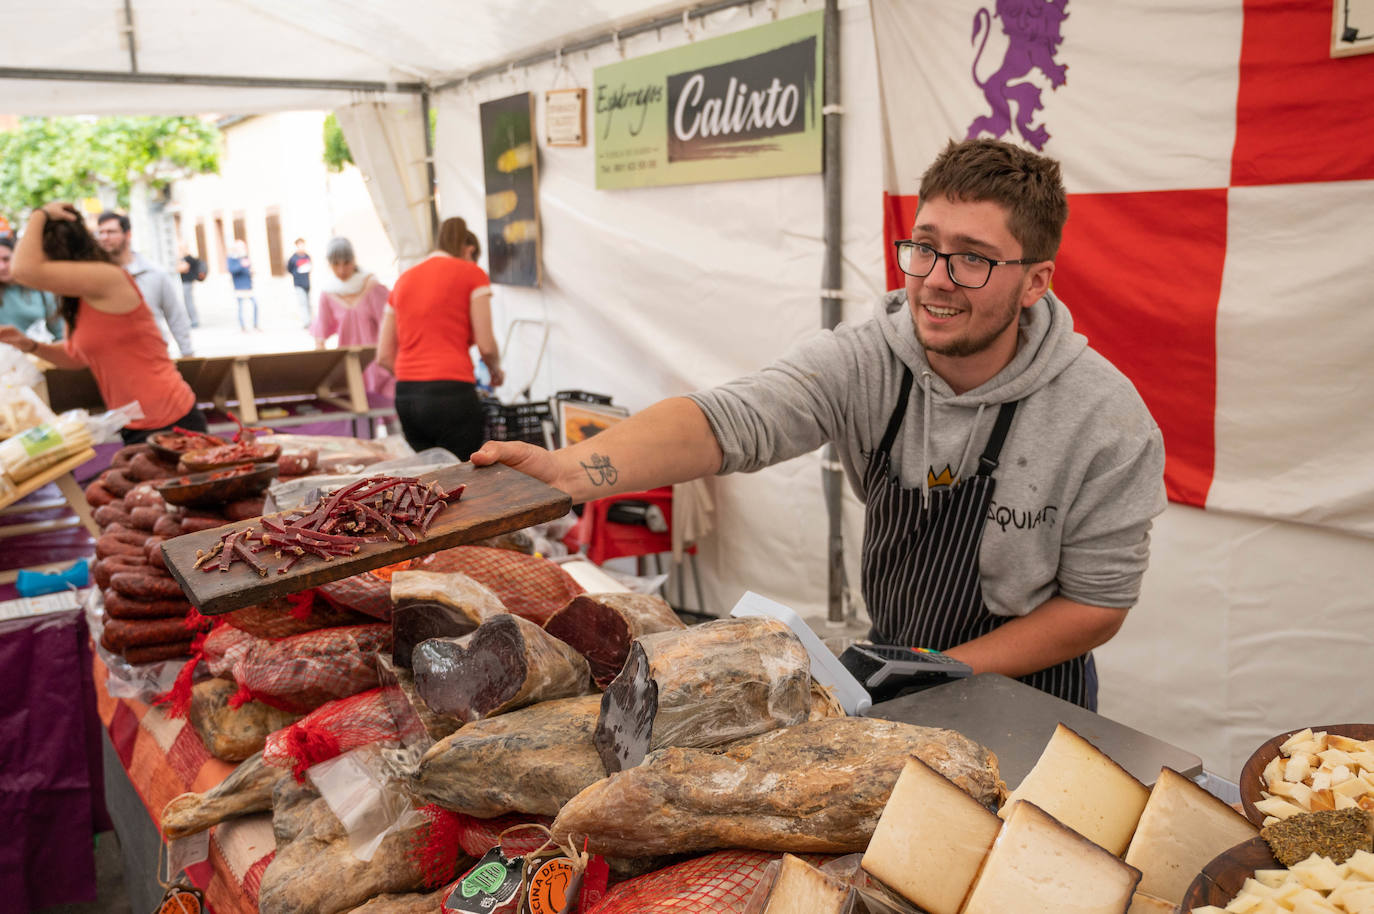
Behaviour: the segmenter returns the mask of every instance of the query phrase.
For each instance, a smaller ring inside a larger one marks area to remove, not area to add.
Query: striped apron
[[[1018,403],[1003,403],[975,474],[954,484],[930,489],[928,506],[923,506],[920,488],[905,488],[890,472],[890,451],[906,411],[914,376],[908,368],[903,377],[899,397],[879,448],[871,455],[865,475],[866,513],[861,570],[864,597],[873,623],[871,639],[876,642],[945,650],[981,636],[1008,620],[991,613],[983,602],[979,573],[979,555],[986,515],[996,486],[993,476]],[[1096,703],[1096,683],[1087,654],[1021,678],[1022,682],[1092,710]]]

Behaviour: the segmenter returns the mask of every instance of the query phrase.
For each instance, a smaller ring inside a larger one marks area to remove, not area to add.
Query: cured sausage
[[[168,538],[157,535],[151,535],[145,543],[145,554],[148,564],[154,568],[167,571],[160,544]]]
[[[142,600],[130,597],[111,589],[106,589],[103,593],[105,611],[113,619],[134,620],[156,618],[176,618],[183,621],[191,606],[190,602],[184,599],[164,599]]]
[[[728,846],[786,852],[851,853],[864,851],[906,759],[914,754],[983,804],[994,809],[1006,795],[994,753],[957,732],[869,718],[840,718],[809,722],[745,739],[715,750],[669,748],[651,754],[644,763],[594,783],[563,807],[552,827],[554,840],[583,848],[583,835],[589,838],[589,852],[613,856],[695,853]]]
[[[140,482],[160,480],[168,478],[176,474],[176,466],[160,462],[150,453],[140,453],[132,457],[124,471],[125,475],[132,479]]]
[[[144,506],[142,507],[134,507],[129,513],[131,524],[134,528],[152,533],[158,519],[166,514],[165,510],[157,507]]]
[[[141,646],[132,646],[123,650],[122,655],[129,664],[144,664],[191,656],[191,640],[161,644]]]
[[[768,618],[721,619],[679,631],[653,633],[634,641],[623,669],[604,692],[595,741],[608,772],[620,771],[638,765],[649,751],[670,746],[706,748],[806,721],[810,710],[810,658],[804,646],[784,623]]]
[[[545,623],[545,630],[572,646],[587,659],[598,688],[605,689],[620,672],[629,653],[631,644],[636,638],[656,632],[686,629],[685,625],[666,601],[656,595],[631,593],[602,593],[576,596]]]
[[[93,578],[97,586],[104,589],[109,587],[110,578],[113,574],[125,571],[140,571],[145,570],[149,567],[145,557],[138,554],[121,554],[108,555],[97,560],[92,570]]]
[[[553,816],[579,792],[605,777],[606,773],[592,740],[599,709],[599,695],[588,695],[539,703],[485,720],[473,722],[435,743],[420,760],[412,784],[424,800],[476,817],[490,818],[514,812]]]
[[[155,573],[150,569],[143,572],[118,572],[111,575],[110,588],[129,597],[158,600],[184,598],[184,593],[179,583],[164,572]]]
[[[502,614],[491,618],[462,639],[431,639],[420,644],[413,653],[416,690],[433,711],[465,721],[478,720],[541,701],[586,694],[593,691],[587,662],[568,645],[548,634],[536,624],[516,615]]]
[[[135,481],[130,479],[118,467],[112,467],[100,475],[99,479],[105,488],[118,498],[125,496],[135,485]]]
[[[181,535],[180,521],[176,516],[168,514],[164,514],[154,525],[152,532],[155,536],[166,538],[173,538]]]
[[[127,528],[134,526],[131,515],[124,507],[122,502],[112,502],[94,510],[92,516],[96,523],[102,527],[107,527],[112,524],[119,524]]]
[[[167,504],[159,492],[151,485],[147,483],[140,483],[130,490],[124,497],[124,503],[129,510],[140,507],[155,507],[163,509],[167,509]]]
[[[266,765],[260,752],[240,763],[227,778],[211,789],[201,794],[190,793],[179,796],[167,803],[162,812],[161,824],[165,839],[181,838],[198,833],[228,819],[271,809],[273,789],[280,778],[288,774],[285,770]]]
[[[106,622],[101,641],[107,650],[121,652],[130,647],[158,645],[183,642],[189,645],[192,636],[185,626],[183,618],[125,620],[110,618]]]
[[[117,498],[97,479],[89,484],[84,491],[88,504],[93,508],[98,508],[111,504]]]
[[[461,636],[473,631],[486,620],[506,611],[499,598],[486,587],[465,574],[418,571],[398,571],[392,575],[391,585],[393,644],[393,660],[399,666],[409,669],[412,665],[412,652],[419,643],[430,638]]]
[[[265,497],[259,496],[254,498],[243,499],[227,503],[224,508],[224,516],[231,521],[245,520],[260,517],[263,513]]]
[[[222,517],[186,516],[179,521],[179,530],[181,534],[192,533],[213,529],[224,525],[228,522]]]
[[[143,544],[142,540],[136,543],[121,537],[122,534],[130,533],[135,531],[120,531],[112,532],[107,530],[96,542],[95,550],[97,558],[101,559],[118,554],[131,555],[143,557]]]
[[[306,475],[315,469],[318,463],[318,449],[307,449],[302,451],[282,454],[278,459],[278,473],[282,477]]]
[[[114,453],[111,460],[111,466],[118,468],[127,466],[134,456],[141,454],[151,454],[152,450],[150,446],[145,443],[128,445],[121,448]]]

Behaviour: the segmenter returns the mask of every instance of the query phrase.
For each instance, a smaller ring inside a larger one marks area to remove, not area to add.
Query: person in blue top
[[[306,242],[304,238],[297,238],[294,243],[295,251],[288,260],[286,267],[293,280],[293,288],[303,317],[305,329],[311,329],[312,317],[310,301],[312,261],[306,249]]]
[[[251,303],[253,322],[252,329],[260,333],[258,304],[253,290],[251,266],[246,243],[237,239],[232,246],[232,255],[227,258],[227,268],[231,276],[238,304],[237,313],[241,331],[247,332],[248,328],[245,321],[244,309],[245,303]]]
[[[15,283],[11,273],[11,264],[15,242],[8,236],[0,237],[0,325],[12,325],[25,332],[39,322],[43,322],[56,340],[63,337],[63,324],[57,312],[56,303],[49,293]]]

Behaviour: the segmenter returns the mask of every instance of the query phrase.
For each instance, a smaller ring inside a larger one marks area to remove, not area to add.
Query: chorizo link
[[[126,511],[121,503],[111,503],[95,509],[92,514],[96,523],[102,527],[107,527],[112,524],[119,524],[125,527],[133,526],[131,515]]]
[[[191,655],[191,640],[152,645],[127,647],[121,654],[128,663],[136,665],[175,659]]]
[[[146,599],[175,599],[184,597],[181,587],[176,581],[164,572],[155,573],[150,569],[139,572],[121,572],[113,574],[110,579],[110,586],[113,590],[130,597]]]
[[[85,487],[85,496],[89,505],[93,508],[99,508],[111,504],[117,498],[97,479]]]
[[[112,589],[106,589],[103,594],[105,611],[110,618],[126,620],[175,617],[183,620],[191,607],[190,601],[165,599],[143,600],[132,598]]]
[[[130,646],[142,646],[189,640],[190,634],[184,625],[184,618],[147,619],[129,620],[108,617],[102,637],[102,643],[108,650],[121,651]]]

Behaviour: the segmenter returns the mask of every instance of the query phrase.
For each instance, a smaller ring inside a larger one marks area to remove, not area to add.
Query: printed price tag
[[[444,910],[474,914],[494,914],[514,900],[518,906],[517,896],[523,883],[525,861],[522,857],[513,859],[507,858],[498,846],[488,851],[468,873],[463,876],[447,897],[444,904]]]
[[[17,436],[21,446],[30,458],[36,457],[61,447],[65,439],[54,425],[45,424],[31,428]]]

